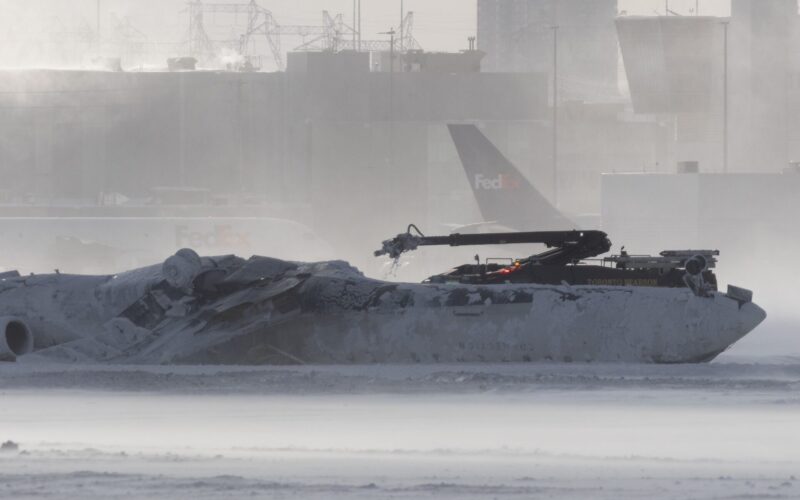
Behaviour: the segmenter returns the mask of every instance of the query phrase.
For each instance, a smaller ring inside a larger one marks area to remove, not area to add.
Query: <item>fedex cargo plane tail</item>
[[[490,141],[483,134],[474,124],[449,124],[448,127],[464,169],[484,219],[518,230],[559,230],[575,228],[576,225],[555,208]]]

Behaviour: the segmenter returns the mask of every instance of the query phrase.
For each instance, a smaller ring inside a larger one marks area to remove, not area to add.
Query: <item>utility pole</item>
[[[558,208],[558,117],[558,30],[559,26],[552,26],[553,36],[553,73],[552,84],[553,88],[552,93],[553,98],[552,107],[552,165],[553,187],[553,204]]]
[[[356,35],[357,25],[357,0],[353,0],[352,23],[353,28],[352,39],[353,50],[356,50],[356,41],[357,33]]]
[[[728,35],[729,21],[723,22],[724,40],[723,71],[723,173],[728,174],[728,158],[729,124],[728,109],[729,105],[728,88]]]
[[[358,0],[358,50],[360,53],[361,49],[362,32],[361,13],[361,0]]]
[[[244,109],[243,102],[243,95],[242,88],[244,83],[240,78],[236,86],[237,92],[237,98],[236,111],[238,119],[237,122],[238,149],[238,161],[237,176],[239,192],[245,192],[245,135],[249,130],[245,130],[243,113]],[[248,108],[248,116],[251,114]]]
[[[394,83],[394,41],[395,31],[393,27],[389,32],[390,36],[390,47],[389,90],[389,106],[388,106],[390,130],[390,151],[391,157],[393,160],[393,97],[394,93],[393,89]]]
[[[390,39],[390,45],[389,49],[390,57],[390,63],[389,68],[390,76],[394,72],[393,68],[394,54],[394,43],[396,32],[393,27],[389,31],[378,33],[384,35],[389,35]]]
[[[185,72],[178,73],[179,91],[179,143],[178,147],[179,151],[179,183],[180,187],[186,187],[186,111]]]
[[[400,0],[400,31],[399,52],[401,53],[403,52],[404,30],[404,0]]]
[[[394,162],[394,139],[393,110],[393,98],[394,92],[393,88],[394,84],[394,41],[396,32],[393,27],[387,32],[379,33],[390,36],[389,77],[389,98],[388,107],[389,141],[389,162],[392,166]]]
[[[101,26],[101,18],[100,14],[101,4],[101,0],[97,0],[96,5],[96,35],[97,49],[99,53],[101,42],[101,32],[100,34]]]

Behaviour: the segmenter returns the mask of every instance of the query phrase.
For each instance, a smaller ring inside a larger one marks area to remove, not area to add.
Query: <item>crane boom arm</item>
[[[518,244],[543,244],[552,249],[528,258],[542,264],[561,265],[602,254],[610,250],[611,245],[606,233],[599,231],[580,231],[576,230],[560,231],[516,232],[476,234],[462,234],[456,233],[443,236],[424,236],[414,225],[410,225],[408,231],[382,243],[382,248],[374,252],[376,256],[387,255],[395,259],[405,252],[412,251],[421,246],[462,246]],[[418,235],[411,232],[412,228],[417,229]]]

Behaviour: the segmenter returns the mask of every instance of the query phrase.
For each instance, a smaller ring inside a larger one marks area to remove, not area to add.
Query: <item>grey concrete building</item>
[[[558,27],[559,56],[559,87],[564,100],[596,101],[617,97],[618,48],[614,19],[617,14],[617,0],[478,0],[478,48],[487,53],[482,67],[485,72],[537,72],[552,75],[553,59],[553,27]]]
[[[0,165],[6,214],[26,212],[20,205],[59,207],[44,210],[48,215],[75,214],[79,207],[92,207],[111,192],[157,204],[164,187],[207,190],[209,207],[191,210],[195,213],[258,214],[292,218],[311,225],[343,250],[364,252],[362,241],[381,241],[387,227],[400,228],[412,221],[438,223],[449,220],[479,221],[469,187],[444,124],[454,121],[478,121],[489,124],[494,139],[502,143],[527,174],[538,176],[533,159],[537,156],[528,131],[548,118],[545,75],[423,72],[393,73],[370,72],[366,54],[339,54],[305,54],[290,58],[287,73],[182,72],[126,73],[79,71],[21,71],[0,73],[0,140]],[[449,202],[436,211],[430,208],[432,193],[445,193]],[[42,214],[42,208],[26,210]]]
[[[731,26],[731,132],[732,136],[731,159],[738,171],[765,171],[780,172],[789,161],[800,158],[800,123],[797,118],[800,107],[800,90],[793,75],[800,75],[800,54],[795,48],[800,40],[800,19],[796,0],[733,0]]]

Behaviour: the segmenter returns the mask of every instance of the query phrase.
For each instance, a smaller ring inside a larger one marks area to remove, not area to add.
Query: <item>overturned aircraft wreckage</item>
[[[652,362],[671,363],[709,361],[760,324],[766,316],[747,290],[730,287],[727,293],[718,292],[712,269],[717,252],[664,252],[658,257],[617,255],[589,265],[580,261],[608,251],[611,245],[604,233],[592,231],[427,236],[409,231],[385,242],[377,254],[395,256],[423,245],[542,243],[551,248],[544,253],[504,264],[478,262],[461,266],[418,284],[386,282],[367,278],[345,262],[297,263],[255,256],[247,260],[233,256],[203,257],[185,248],[161,264],[110,276],[44,275],[29,276],[7,275],[0,281],[0,360],[123,363],[212,363],[253,364],[562,361]]]

